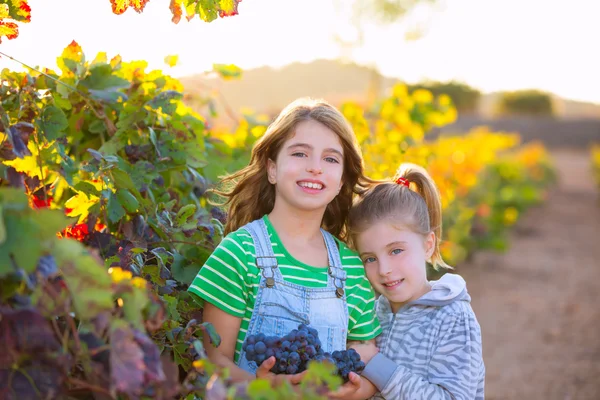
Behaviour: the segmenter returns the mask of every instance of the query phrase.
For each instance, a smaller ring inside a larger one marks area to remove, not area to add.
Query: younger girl
[[[436,281],[427,281],[426,266],[428,262],[435,267],[450,268],[442,259],[439,249],[441,234],[441,204],[436,185],[424,169],[413,164],[402,164],[396,181],[378,184],[367,191],[355,204],[350,213],[350,233],[363,261],[366,274],[374,289],[382,295],[377,299],[376,310],[384,332],[376,340],[377,348],[371,344],[356,346],[367,365],[362,375],[376,386],[363,385],[356,398],[367,398],[379,391],[382,399],[444,399],[463,400],[484,398],[484,368],[480,327],[472,309],[465,282],[459,275],[447,273]]]
[[[223,180],[227,190],[216,192],[227,199],[229,217],[225,227],[226,236],[206,262],[188,290],[204,301],[203,321],[212,323],[222,340],[219,347],[205,346],[210,359],[218,365],[229,369],[233,381],[254,379],[258,365],[247,362],[242,345],[246,336],[259,334],[283,336],[303,323],[317,329],[324,351],[344,350],[348,340],[371,340],[381,332],[374,310],[374,292],[365,276],[360,258],[342,242],[354,190],[364,180],[362,158],[351,128],[340,112],[325,102],[301,99],[285,108],[253,148],[249,166]],[[361,378],[354,376],[354,383]]]

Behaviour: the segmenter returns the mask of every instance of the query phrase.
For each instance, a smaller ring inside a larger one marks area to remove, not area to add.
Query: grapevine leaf
[[[55,360],[45,360],[33,359],[31,362],[17,369],[0,369],[0,398],[5,399],[39,399],[64,398],[65,384],[65,364],[59,359]]]
[[[93,98],[111,103],[116,103],[120,101],[126,101],[128,98],[126,94],[118,91],[112,90],[101,90],[89,89],[89,93],[91,94]]]
[[[163,112],[167,114],[171,114],[175,111],[176,107],[176,102],[182,99],[183,96],[182,93],[173,90],[169,90],[160,93],[153,98],[147,103],[149,107],[156,110],[161,108]]]
[[[178,55],[170,55],[165,57],[164,61],[169,67],[173,67],[177,65],[178,61]]]
[[[199,271],[202,266],[194,263],[190,263],[185,257],[181,255],[176,253],[174,256],[174,260],[171,268],[171,272],[173,276],[177,281],[190,285],[194,279],[197,275]]]
[[[4,5],[4,11],[0,11],[0,19],[8,17],[16,21],[21,22],[27,23],[31,21],[31,9],[28,4],[27,0],[11,0],[13,1],[4,2],[5,4],[0,5],[0,10]],[[8,15],[1,16],[7,11],[8,11]]]
[[[163,368],[159,350],[156,344],[146,335],[137,330],[134,330],[134,337],[137,343],[143,351],[144,371],[145,381],[146,385],[162,382],[166,379]]]
[[[35,271],[39,258],[57,242],[56,233],[64,229],[68,224],[68,220],[59,210],[18,210],[19,204],[13,204],[6,194],[10,194],[10,190],[2,189],[2,197],[4,222],[7,233],[6,239],[0,246],[0,277],[13,272],[15,267],[23,269],[27,274]],[[22,243],[28,243],[27,251],[23,250]]]
[[[110,340],[111,344],[110,360],[111,372],[111,385],[113,390],[124,393],[131,394],[137,394],[141,392],[144,382],[144,354],[140,346],[136,343],[132,329],[123,320],[118,320],[113,323]]]
[[[116,196],[118,200],[121,205],[126,211],[130,213],[134,213],[138,211],[140,205],[138,201],[135,197],[129,190],[125,189],[121,189],[116,192]]]
[[[53,105],[49,105],[44,107],[39,124],[43,133],[46,135],[47,140],[51,141],[57,139],[62,131],[68,127],[69,125],[68,121],[63,111],[59,108]]]
[[[111,65],[107,64],[100,64],[91,69],[90,74],[80,83],[86,88],[100,91],[108,89],[118,89],[130,87],[130,82],[127,80],[112,74],[113,70]]]
[[[182,9],[183,1],[185,0],[172,0],[170,1],[170,5],[169,7],[173,15],[172,20],[173,23],[178,24],[181,18],[182,14]],[[169,64],[166,59],[165,60],[166,63]]]
[[[75,293],[78,295],[72,297],[78,319],[89,320],[95,317],[102,312],[112,310],[113,306],[112,293],[111,287],[112,283],[111,279],[105,268],[92,257],[81,243],[71,239],[61,239],[56,242],[54,255],[63,272],[63,276],[68,288],[71,293]]]
[[[84,62],[84,55],[81,46],[77,42],[73,40],[63,51],[60,57],[57,58],[57,64],[63,73],[64,75],[60,80],[65,80],[63,78],[72,79],[74,75],[78,74],[79,70],[79,66]],[[63,85],[59,85],[56,89],[65,89]],[[68,93],[66,94],[70,93],[70,89]]]
[[[2,37],[6,37],[10,40],[17,38],[19,33],[18,29],[18,25],[16,23],[8,21],[6,22],[0,20],[0,44],[2,41]]]
[[[238,14],[238,3],[242,0],[218,0],[219,12],[219,16],[222,17],[233,16]]]
[[[77,191],[85,193],[88,197],[91,195],[97,196],[101,195],[100,194],[97,188],[92,184],[86,181],[80,181],[80,182],[76,184],[73,188]]]
[[[199,325],[201,329],[206,336],[207,334],[210,341],[210,342],[214,347],[218,347],[219,346],[221,342],[221,338],[212,324],[208,322],[203,322],[203,323]]]
[[[3,351],[0,357],[0,365],[11,365],[10,359],[18,353],[32,353],[50,351],[57,351],[61,346],[54,334],[47,320],[34,309],[22,309],[14,310],[6,308],[1,308],[2,319],[0,319],[0,335],[3,339],[3,345],[7,351]]]
[[[241,77],[242,72],[241,68],[240,68],[235,65],[231,64],[227,65],[223,64],[213,64],[213,70],[219,74],[222,78],[226,80],[237,79]]]
[[[134,327],[137,329],[144,330],[144,321],[142,311],[147,305],[149,301],[147,291],[145,288],[133,287],[127,292],[122,294],[123,304],[123,311],[125,319]]]
[[[191,216],[193,216],[197,209],[195,204],[188,204],[182,207],[181,207],[177,214],[176,218],[176,222],[178,226],[180,226],[184,224]]]
[[[216,8],[215,0],[199,0],[197,4],[196,12],[204,22],[211,22],[218,18],[218,12]]]
[[[177,309],[178,300],[176,297],[165,295],[166,296],[162,296],[163,301],[165,302],[166,308],[169,314],[171,320],[179,321],[181,317]]]
[[[111,222],[115,223],[125,216],[126,212],[122,205],[120,203],[117,197],[114,193],[111,193],[108,200],[107,208],[108,214],[108,218]]]
[[[110,0],[112,8],[113,13],[119,15],[124,13],[129,7],[133,8],[135,12],[141,13],[143,10],[146,4],[150,0]]]

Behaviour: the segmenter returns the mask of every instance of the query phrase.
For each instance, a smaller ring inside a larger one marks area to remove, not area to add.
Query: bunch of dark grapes
[[[360,355],[353,348],[349,348],[351,349],[340,351],[334,351],[332,354],[333,362],[337,369],[339,374],[342,378],[345,383],[349,380],[348,376],[350,372],[354,372],[358,374],[362,373],[365,367],[365,363],[360,359]]]
[[[331,354],[323,351],[317,330],[301,323],[297,328],[293,330],[283,337],[267,336],[261,333],[254,335],[248,335],[242,346],[246,354],[246,360],[255,362],[259,366],[267,359],[274,356],[276,361],[270,372],[277,374],[296,374],[305,371],[310,361],[320,362],[327,361],[336,366],[339,375],[347,383],[349,372],[361,373],[365,366],[357,352],[353,349],[341,351],[335,351]]]

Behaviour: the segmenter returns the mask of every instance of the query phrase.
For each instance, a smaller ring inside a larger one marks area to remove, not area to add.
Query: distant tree
[[[519,90],[521,91],[507,92],[502,93],[498,101],[497,108],[497,113],[500,115],[523,115],[546,116],[555,114],[551,96],[547,93],[537,90]]]
[[[481,95],[480,91],[464,83],[453,81],[448,82],[423,82],[411,85],[408,85],[409,91],[412,92],[418,89],[425,89],[430,91],[436,96],[443,94],[448,95],[452,100],[459,113],[474,113],[478,110],[478,105]]]

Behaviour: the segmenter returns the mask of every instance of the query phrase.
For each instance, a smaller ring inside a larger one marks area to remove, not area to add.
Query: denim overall
[[[335,240],[331,234],[321,229],[327,249],[329,263],[327,288],[309,288],[284,281],[277,263],[265,222],[260,218],[242,227],[252,235],[256,251],[256,264],[261,272],[259,287],[252,316],[248,328],[247,335],[254,335],[262,332],[265,336],[284,336],[303,323],[317,330],[324,351],[345,350],[349,317],[344,286],[346,274],[342,267],[340,256]],[[254,374],[257,368],[255,362],[249,362],[245,356],[245,351],[242,350],[238,362],[239,367]]]

